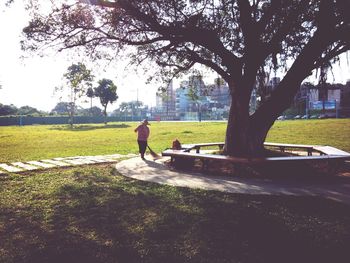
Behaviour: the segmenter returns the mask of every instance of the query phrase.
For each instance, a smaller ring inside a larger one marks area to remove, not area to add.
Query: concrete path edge
[[[320,196],[344,203],[350,204],[350,178],[347,180],[335,180],[331,182],[319,181],[306,183],[288,180],[276,180],[264,178],[241,178],[227,177],[212,175],[207,175],[182,171],[170,170],[168,166],[164,164],[167,158],[162,158],[155,161],[149,158],[144,161],[137,157],[121,161],[116,164],[116,170],[124,176],[138,180],[180,187],[186,187],[207,190],[212,190],[231,193],[262,195],[284,195],[307,196]]]

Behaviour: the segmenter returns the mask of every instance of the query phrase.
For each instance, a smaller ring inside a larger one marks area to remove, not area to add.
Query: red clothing
[[[140,124],[135,130],[135,132],[138,132],[138,136],[137,140],[142,141],[147,141],[148,137],[149,137],[150,131],[147,125],[143,124]]]

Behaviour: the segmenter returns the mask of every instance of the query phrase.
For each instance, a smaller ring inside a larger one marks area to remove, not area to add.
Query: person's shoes
[[[143,160],[147,160],[142,156],[141,159]]]

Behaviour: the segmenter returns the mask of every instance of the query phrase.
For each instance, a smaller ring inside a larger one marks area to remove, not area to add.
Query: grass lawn
[[[51,169],[44,171],[5,175],[0,176],[0,262],[10,263],[25,262],[75,262],[132,262],[214,262],[347,262],[350,257],[350,219],[349,206],[315,197],[269,196],[252,196],[179,188],[136,181],[120,176],[112,165],[92,165],[72,168]],[[65,126],[46,126],[0,127],[0,162],[23,161],[57,157],[119,153],[123,154],[137,152],[134,130],[137,123],[112,123],[107,126],[101,125],[80,125],[71,130]],[[326,144],[350,151],[350,120],[277,121],[268,136],[268,141],[289,143]],[[158,152],[169,146],[176,137],[183,143],[223,141],[227,123],[179,123],[161,122],[152,123],[150,145]]]
[[[0,262],[65,262],[153,262],[221,262],[348,262],[350,255],[350,219],[349,206],[316,197],[258,196],[240,195],[172,187],[136,181],[119,176],[112,165],[92,165],[66,169],[54,169],[47,171],[0,177]]]
[[[110,123],[109,125],[95,124],[77,125],[72,131],[66,125],[38,126],[28,126],[20,127],[16,126],[0,127],[0,162],[25,161],[57,157],[64,157],[82,155],[94,155],[118,153],[122,154],[137,153],[136,135],[133,130],[138,123]],[[320,144],[333,146],[350,152],[350,119],[312,120],[280,121],[275,123],[268,136],[267,141],[285,143]],[[217,142],[224,141],[226,123],[222,122],[153,122],[151,126],[151,135],[149,143],[154,150],[159,152],[166,148],[171,146],[172,141],[177,138],[183,143]]]

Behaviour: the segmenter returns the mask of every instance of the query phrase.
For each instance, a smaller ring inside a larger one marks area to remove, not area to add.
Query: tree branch
[[[276,15],[276,11],[281,7],[281,0],[271,0],[271,3],[270,8],[267,9],[256,25],[257,34],[260,35],[261,35],[263,31],[266,27],[268,24],[268,23],[272,18],[275,13]]]
[[[332,59],[337,57],[341,54],[345,52],[350,50],[350,46],[349,45],[347,46],[337,47],[330,51],[323,57],[316,61],[313,67],[313,69],[314,69],[318,68],[322,66],[326,63],[330,61]]]
[[[303,49],[283,79],[277,87],[272,93],[270,97],[252,116],[252,121],[259,121],[259,119],[265,119],[269,120],[273,123],[276,118],[286,109],[288,108],[302,81],[309,75],[310,75],[314,67],[314,64],[318,57],[329,45],[332,37],[324,34],[319,28]]]
[[[199,54],[194,51],[189,49],[190,48],[186,48],[186,50],[189,54],[191,59],[197,62],[198,63],[202,64],[211,68],[215,71],[220,75],[228,82],[230,75],[219,66],[215,63],[210,60],[205,59],[200,56]]]
[[[113,8],[117,6],[125,10],[126,13],[136,20],[141,21],[147,25],[153,31],[161,35],[162,36],[152,40],[142,41],[133,41],[119,38],[118,40],[131,45],[141,45],[158,41],[168,40],[171,41],[178,40],[179,43],[190,42],[194,44],[199,45],[209,50],[220,57],[223,63],[233,75],[237,78],[241,77],[241,63],[240,59],[224,47],[224,46],[215,32],[199,28],[188,24],[184,27],[162,24],[159,23],[154,15],[147,14],[143,12],[130,1],[124,0],[119,0],[115,2],[99,0],[97,4],[101,6]]]
[[[108,8],[115,8],[117,6],[117,2],[116,1],[102,0],[80,0],[78,1],[86,4],[96,5]]]
[[[238,6],[240,14],[241,28],[243,33],[244,39],[246,46],[247,49],[250,49],[254,42],[256,33],[254,32],[252,16],[251,7],[249,1],[250,0],[238,0]]]
[[[302,13],[304,13],[300,11],[303,10],[307,8],[309,3],[307,2],[309,1],[300,1],[299,3],[294,9],[286,18],[284,21],[280,21],[281,25],[280,27],[274,35],[269,42],[264,45],[265,52],[262,52],[263,56],[263,58],[265,58],[274,52],[279,46],[282,41],[288,34],[295,25],[295,24],[298,20],[298,16]]]

